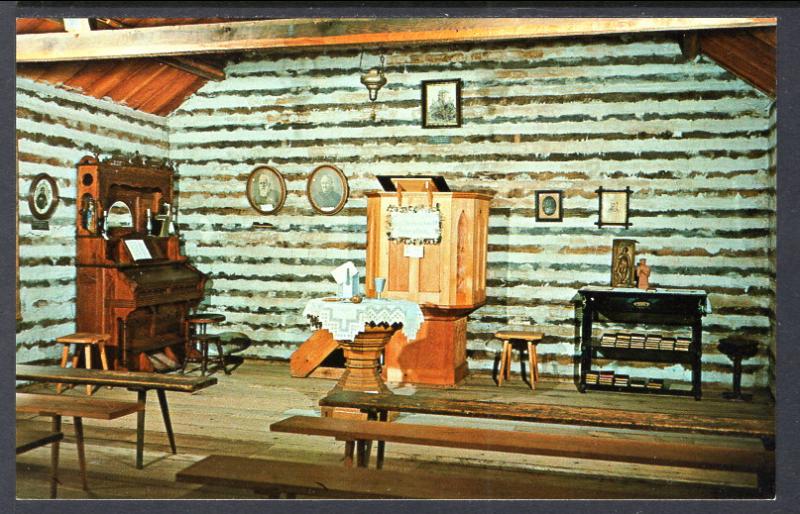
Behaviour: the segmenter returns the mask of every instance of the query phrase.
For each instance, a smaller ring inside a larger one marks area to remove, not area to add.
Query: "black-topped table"
[[[692,395],[699,401],[701,396],[702,317],[712,311],[705,291],[684,289],[657,289],[617,288],[597,286],[586,286],[579,290],[574,300],[582,306],[581,331],[581,365],[579,389],[582,393],[589,389],[609,390],[628,392],[655,392],[665,394]],[[640,388],[587,382],[587,373],[591,370],[593,358],[620,360],[678,363],[690,365],[692,369],[692,381],[691,390]],[[665,325],[677,328],[686,327],[691,328],[691,341],[682,351],[674,349],[633,348],[622,346],[604,346],[592,340],[592,331],[594,322],[646,325]]]

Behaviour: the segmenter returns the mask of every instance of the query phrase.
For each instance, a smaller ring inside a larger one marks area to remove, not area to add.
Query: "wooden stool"
[[[201,373],[204,377],[207,369],[208,355],[208,346],[210,342],[216,345],[218,356],[218,364],[226,374],[230,374],[225,365],[220,339],[218,335],[207,334],[207,328],[208,324],[225,322],[225,316],[220,314],[206,313],[198,313],[188,316],[186,321],[188,326],[187,330],[188,338],[185,355],[181,370],[181,374],[185,372],[186,365],[190,360],[194,362],[199,361],[201,364]],[[197,351],[194,346],[197,342],[200,346],[199,356],[195,357]]]
[[[749,401],[753,395],[741,393],[741,388],[742,360],[756,355],[758,348],[758,342],[736,336],[732,336],[719,341],[718,347],[719,351],[727,355],[733,362],[734,367],[733,382],[733,391],[723,393],[723,397],[727,399]]]
[[[527,347],[529,367],[529,385],[533,391],[535,388],[535,384],[538,380],[538,363],[536,351],[536,345],[543,339],[543,334],[539,332],[519,331],[501,331],[494,334],[497,338],[503,341],[503,346],[501,354],[498,375],[498,386],[502,385],[504,379],[510,379],[511,355],[511,350],[514,343],[527,343]]]
[[[70,346],[74,344],[75,348],[72,355],[72,367],[76,369],[80,355],[80,345],[83,345],[85,358],[85,365],[86,369],[92,369],[91,349],[94,344],[98,347],[103,370],[109,370],[105,349],[105,345],[110,339],[110,335],[84,332],[81,332],[57,338],[56,342],[64,345],[60,366],[66,369],[69,356]],[[93,385],[86,385],[87,395],[93,395]],[[57,393],[60,394],[62,390],[62,384],[58,383],[56,387]]]

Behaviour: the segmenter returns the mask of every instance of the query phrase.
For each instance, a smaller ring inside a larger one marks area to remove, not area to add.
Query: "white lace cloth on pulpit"
[[[322,299],[316,299],[310,300],[303,311],[303,315],[309,318],[313,325],[326,329],[333,335],[334,339],[341,341],[352,341],[358,333],[364,331],[365,324],[385,324],[389,325],[402,324],[402,328],[408,340],[414,339],[423,320],[423,313],[417,304],[406,300],[372,299],[364,298],[361,303],[354,303],[347,301],[326,301]]]

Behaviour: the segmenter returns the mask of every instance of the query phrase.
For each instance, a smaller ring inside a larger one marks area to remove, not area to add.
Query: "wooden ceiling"
[[[699,53],[706,55],[731,72],[775,99],[777,86],[776,65],[777,39],[776,27],[772,27],[724,30],[699,31],[686,34],[682,42],[682,48],[686,58],[693,58]]]
[[[195,92],[209,80],[220,80],[225,77],[223,71],[224,59],[217,56],[212,58],[204,56],[200,58],[171,57],[124,59],[96,61],[71,61],[51,63],[17,63],[17,74],[30,79],[72,89],[96,98],[105,98],[141,111],[162,116],[167,115],[181,105],[186,98]],[[132,28],[220,23],[230,21],[222,18],[116,18],[112,19],[99,19],[94,22],[93,30],[121,30]],[[36,19],[20,18],[16,20],[16,34],[65,33],[64,20],[46,18]]]
[[[224,79],[223,65],[232,53],[250,50],[360,46],[447,43],[608,34],[626,32],[666,32],[676,34],[687,59],[703,54],[774,98],[776,89],[776,27],[774,18],[556,19],[467,19],[361,19],[233,20],[222,18],[100,18],[89,20],[71,20],[66,28],[63,20],[50,18],[22,18],[16,20],[18,75],[72,89],[96,98],[105,98],[141,111],[163,116],[172,112],[209,80]]]

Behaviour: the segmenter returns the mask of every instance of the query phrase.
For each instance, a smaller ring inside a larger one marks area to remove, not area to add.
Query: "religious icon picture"
[[[422,128],[431,128],[461,127],[461,95],[462,81],[457,79],[422,81]]]
[[[630,187],[627,187],[623,190],[606,190],[601,187],[597,190],[599,201],[599,217],[596,223],[598,227],[609,226],[621,226],[627,229],[631,224],[629,221],[629,207],[631,191]]]
[[[612,245],[611,280],[611,287],[634,287],[635,283],[634,278],[634,274],[635,266],[634,262],[636,241],[628,239],[614,239]]]
[[[258,166],[249,174],[246,191],[247,198],[252,208],[262,214],[273,214],[279,211],[286,199],[286,187],[284,177],[275,169],[268,166]]]
[[[58,204],[59,200],[58,190],[55,180],[48,174],[43,173],[38,175],[33,179],[28,195],[28,202],[31,213],[36,220],[47,220],[52,216]]]
[[[313,170],[308,179],[307,188],[307,194],[310,204],[316,212],[326,215],[332,215],[337,213],[343,208],[347,201],[349,196],[349,188],[347,179],[342,171],[335,166],[326,164],[319,166]]]
[[[535,191],[536,209],[536,222],[559,222],[563,220],[562,204],[563,196],[563,191],[558,191],[553,190],[549,191]]]

